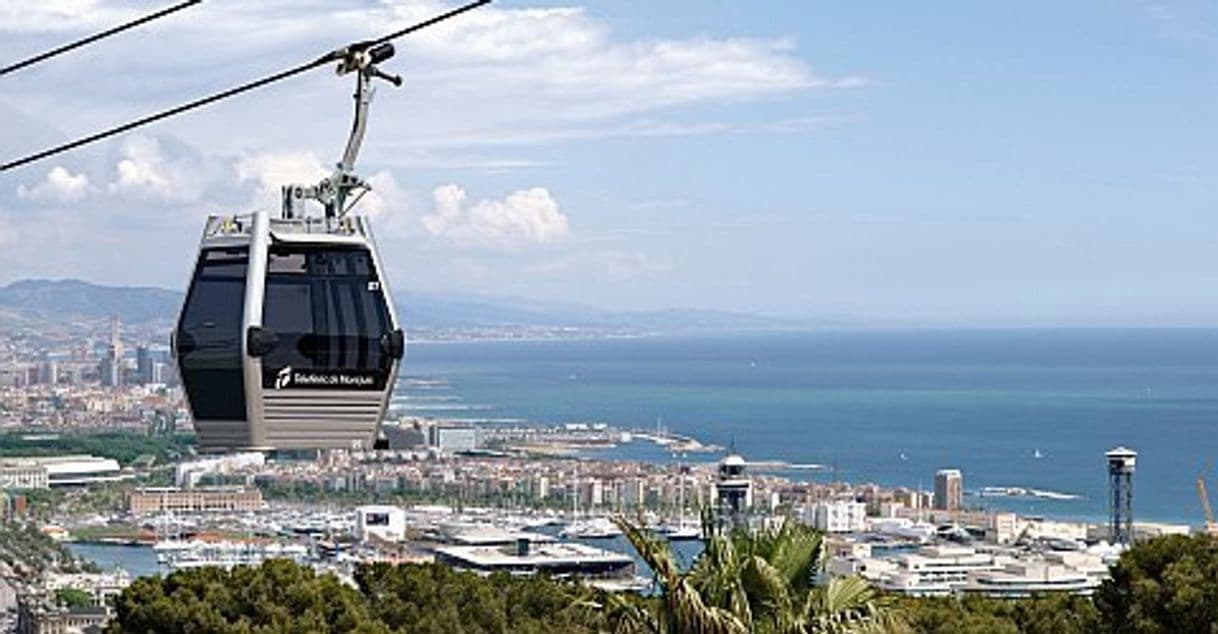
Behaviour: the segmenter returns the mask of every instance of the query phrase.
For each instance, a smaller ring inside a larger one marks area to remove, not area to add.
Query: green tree
[[[439,564],[405,565],[374,564],[357,568],[356,583],[369,602],[373,615],[391,630],[411,633],[487,632],[589,632],[602,630],[603,619],[595,593],[580,584],[556,582],[544,576],[514,577],[504,574],[494,574],[484,577],[454,570]]]
[[[0,456],[48,456],[70,454],[91,454],[115,459],[126,466],[142,456],[152,456],[160,465],[193,451],[194,436],[184,434],[156,437],[124,431],[103,431],[94,433],[69,433],[51,436],[21,432],[0,433]]]
[[[92,605],[92,596],[87,592],[78,588],[61,588],[55,592],[56,601],[59,605],[67,607],[83,607]]]
[[[823,570],[825,552],[821,535],[808,526],[790,520],[775,529],[739,530],[726,534],[713,534],[706,542],[705,550],[688,572],[681,571],[668,544],[630,520],[620,517],[616,521],[639,554],[654,571],[661,595],[650,618],[643,613],[644,607],[615,606],[618,631],[697,632],[715,633],[770,632],[787,634],[888,631],[902,626],[889,598],[881,595],[861,578],[835,578],[819,584],[816,579]]]
[[[961,598],[909,598],[900,602],[900,609],[909,627],[913,632],[924,634],[1084,634],[1098,631],[1100,627],[1100,615],[1089,598],[1065,594],[1052,594],[1025,599],[997,599],[971,595]]]
[[[1150,634],[1186,632],[1211,633],[1218,632],[1218,540],[1206,535],[1191,536],[1170,536],[1142,542],[1125,552],[1113,568],[1111,579],[1102,585],[1096,597],[1096,604],[1102,614],[1104,630],[1116,634]]]
[[[271,560],[258,567],[237,567],[230,570],[212,567],[176,572],[166,577],[157,576],[138,579],[121,594],[116,604],[116,617],[109,627],[109,632],[302,632],[388,632],[387,628],[371,617],[366,603],[359,593],[330,574],[317,575],[311,569],[286,560]]]

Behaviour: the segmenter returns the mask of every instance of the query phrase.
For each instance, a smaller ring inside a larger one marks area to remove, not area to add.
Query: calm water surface
[[[1193,483],[1218,457],[1218,330],[1044,330],[769,333],[579,341],[411,344],[403,376],[416,382],[400,387],[417,414],[472,419],[521,419],[554,423],[592,419],[629,427],[654,427],[659,420],[669,429],[722,445],[732,443],[750,459],[836,464],[843,479],[931,488],[935,470],[950,466],[964,470],[967,490],[988,486],[1024,486],[1080,495],[1073,501],[986,498],[972,503],[1049,515],[1099,519],[1106,513],[1104,451],[1122,443],[1140,452],[1135,484],[1135,514],[1140,519],[1199,523],[1201,512]],[[613,451],[616,457],[662,460],[670,458],[648,444],[636,442]],[[827,477],[794,472],[795,477]]]

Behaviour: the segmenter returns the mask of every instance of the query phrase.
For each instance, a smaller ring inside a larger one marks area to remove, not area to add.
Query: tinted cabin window
[[[264,372],[290,366],[298,370],[352,370],[378,373],[381,385],[393,360],[381,350],[381,337],[391,330],[387,305],[369,252],[361,248],[314,247],[276,244],[270,248],[263,325],[278,336],[278,346],[263,358]]]
[[[241,334],[246,272],[248,261],[246,249],[209,249],[201,253],[187,297],[178,330],[178,361],[184,385],[195,417],[201,419],[244,420],[246,416],[242,361]]]

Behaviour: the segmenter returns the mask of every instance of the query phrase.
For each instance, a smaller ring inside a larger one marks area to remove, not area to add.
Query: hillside
[[[527,299],[458,294],[402,292],[397,295],[398,313],[411,330],[478,328],[570,328],[633,329],[663,332],[696,329],[763,329],[794,328],[844,324],[846,320],[797,320],[715,310],[691,309],[671,309],[652,311],[614,311],[571,304],[533,301]],[[152,287],[98,285],[78,280],[52,280],[30,279],[0,287],[0,316],[13,320],[55,322],[78,318],[100,319],[116,314],[126,324],[171,321],[181,306],[182,292]]]

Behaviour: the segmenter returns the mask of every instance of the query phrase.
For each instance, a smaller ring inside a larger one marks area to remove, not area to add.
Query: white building
[[[1018,561],[1009,563],[999,570],[980,571],[970,574],[967,582],[960,586],[959,591],[967,593],[974,593],[997,598],[1025,598],[1048,592],[1062,592],[1090,596],[1101,583],[1100,579],[1081,571],[1043,561]]]
[[[123,477],[118,462],[113,459],[84,455],[36,457],[21,457],[0,459],[0,488],[46,488],[56,486],[84,485],[93,483],[118,481]]]
[[[866,526],[866,507],[865,503],[850,500],[837,501],[817,502],[809,508],[810,522],[816,529],[828,533],[841,533],[862,532]]]
[[[175,486],[187,488],[195,486],[204,476],[212,474],[226,474],[248,469],[258,468],[265,465],[265,454],[258,452],[241,452],[227,455],[204,458],[178,464],[175,468]]]
[[[936,527],[931,524],[902,517],[871,518],[869,522],[869,530],[881,535],[924,543],[928,542],[935,536]]]
[[[978,552],[970,547],[938,545],[934,546],[924,546],[915,553],[901,555],[883,560],[873,559],[863,562],[860,568],[860,574],[872,581],[883,590],[916,596],[948,596],[968,582],[970,575],[981,572],[1000,570],[1014,559],[1009,557]]]
[[[112,603],[115,598],[131,583],[132,579],[126,571],[119,568],[113,572],[103,573],[47,573],[42,579],[43,587],[47,592],[52,593],[62,589],[75,589],[83,591],[89,594],[93,606],[102,607]]]
[[[11,463],[0,463],[0,489],[48,489],[48,482],[46,470],[40,466],[31,464]]]
[[[590,478],[580,483],[580,504],[585,510],[599,508],[604,505],[604,484],[600,479]]]
[[[517,575],[544,573],[557,577],[619,578],[633,576],[635,569],[634,559],[626,555],[578,543],[555,543],[535,544],[522,539],[513,546],[444,546],[436,549],[436,561],[459,570],[468,570],[482,573],[501,572]]]
[[[1014,555],[1001,553],[980,552],[971,547],[941,545],[924,547],[913,553],[882,557],[853,556],[849,553],[837,552],[828,569],[834,575],[859,574],[883,590],[914,596],[945,596],[975,593],[995,597],[1025,597],[1048,592],[1062,592],[1084,595],[1091,595],[1108,575],[1108,569],[1100,556],[1082,551],[1050,552],[1040,555]]]
[[[470,427],[462,427],[434,425],[429,428],[429,445],[444,454],[472,451],[476,450],[478,446],[478,436],[477,429]]]
[[[122,479],[121,468],[116,460],[94,456],[78,455],[72,456],[33,458],[47,470],[49,486],[58,486],[81,485],[104,482],[114,482]]]
[[[361,541],[367,541],[371,539],[393,542],[401,541],[405,538],[406,528],[406,515],[404,510],[396,506],[380,505],[368,505],[356,507],[355,537]]]

